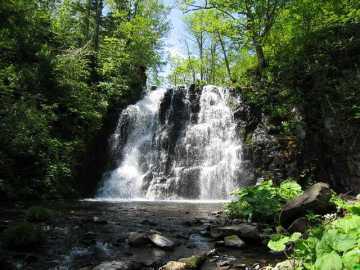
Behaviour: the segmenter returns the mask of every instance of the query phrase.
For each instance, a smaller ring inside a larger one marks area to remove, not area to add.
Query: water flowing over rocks
[[[241,99],[228,89],[212,86],[206,86],[202,89],[192,86],[188,89],[182,87],[167,90],[159,89],[151,91],[140,101],[124,110],[120,117],[117,128],[111,140],[115,169],[105,176],[105,181],[98,193],[99,198],[110,198],[133,199],[139,198],[152,199],[227,199],[232,190],[238,186],[249,184],[252,178],[243,166],[243,155],[242,140],[237,131],[237,124],[234,115],[234,109]]]

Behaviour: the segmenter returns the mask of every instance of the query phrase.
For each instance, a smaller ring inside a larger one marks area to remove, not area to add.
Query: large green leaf
[[[332,250],[332,248],[330,244],[328,244],[332,242],[327,240],[330,238],[326,237],[324,237],[317,243],[316,248],[316,253],[317,257],[321,257],[323,255],[331,252]]]
[[[357,243],[356,239],[355,239],[349,235],[341,234],[337,234],[335,240],[334,238],[334,242],[332,244],[333,249],[340,252],[345,252],[355,247],[356,243]]]
[[[326,254],[318,258],[315,263],[315,269],[318,270],[342,270],[343,268],[341,257],[335,252],[333,250],[333,252]]]
[[[302,235],[302,234],[298,232],[294,232],[289,238],[289,236],[281,235],[275,235],[268,243],[268,247],[272,250],[278,252],[284,251],[286,247],[286,244],[290,242],[294,242],[300,239]]]
[[[343,255],[342,260],[343,263],[346,270],[353,270],[353,267],[357,265],[355,264],[360,264],[360,249],[356,249],[349,251]]]
[[[285,250],[286,246],[290,239],[290,237],[286,236],[278,236],[273,238],[269,241],[267,246],[272,250],[277,252],[281,252]]]
[[[340,230],[345,233],[348,233],[352,231],[356,231],[360,230],[360,216],[354,215],[350,215],[338,220],[337,220],[333,223],[334,227]]]

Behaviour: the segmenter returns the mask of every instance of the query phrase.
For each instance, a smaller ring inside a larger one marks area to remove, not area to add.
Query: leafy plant
[[[331,201],[336,205],[338,209],[342,209],[349,213],[357,215],[360,215],[360,201],[352,201],[350,202],[343,199],[336,194],[333,194]]]
[[[302,189],[300,185],[294,180],[290,178],[281,183],[277,191],[280,197],[285,200],[289,200],[293,199],[301,194],[302,194]]]
[[[350,270],[356,269],[360,263],[360,216],[356,215],[349,215],[342,218],[337,219],[327,224],[315,227],[308,232],[308,236],[305,240],[300,238],[301,234],[295,232],[292,236],[280,235],[274,235],[268,243],[268,247],[275,251],[284,251],[289,242],[295,242],[295,247],[293,256],[303,268],[311,270],[339,270],[343,269]]]
[[[226,212],[231,217],[241,217],[249,220],[254,219],[254,220],[271,221],[277,216],[280,211],[281,207],[286,201],[295,197],[301,194],[301,187],[293,180],[289,179],[281,183],[279,187],[275,187],[271,180],[262,181],[259,185],[241,188],[233,192],[233,193],[238,199],[226,205]]]
[[[268,243],[268,247],[272,250],[278,252],[280,252],[285,251],[286,247],[287,244],[291,242],[295,242],[301,238],[302,234],[298,232],[296,232],[289,236],[280,234],[274,235],[273,235],[271,239]]]

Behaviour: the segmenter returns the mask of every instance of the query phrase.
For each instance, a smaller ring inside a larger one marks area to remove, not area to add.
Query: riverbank
[[[275,257],[266,249],[259,246],[256,242],[246,241],[246,246],[240,249],[218,246],[218,241],[210,236],[210,228],[226,224],[226,219],[222,214],[223,204],[219,203],[163,202],[132,202],[60,201],[42,203],[54,213],[49,221],[37,223],[46,236],[46,240],[43,245],[35,246],[28,250],[18,251],[12,251],[1,247],[1,263],[9,269],[62,269],[92,269],[101,263],[108,261],[128,261],[136,262],[138,269],[157,269],[169,261],[200,254],[211,252],[201,269],[230,269],[231,265],[239,267],[244,265],[258,267],[276,261]],[[20,203],[15,205],[0,205],[0,224],[1,232],[23,221],[30,204]],[[129,234],[134,232],[146,234],[156,232],[173,241],[175,246],[169,250],[160,248],[150,243],[146,243],[139,245],[129,245]]]

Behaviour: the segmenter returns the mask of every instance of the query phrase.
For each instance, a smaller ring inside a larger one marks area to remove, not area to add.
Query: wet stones
[[[199,269],[206,259],[206,256],[204,255],[196,255],[186,258],[179,259],[178,261],[169,261],[167,264],[160,268],[160,270],[194,270]]]
[[[174,248],[175,244],[173,241],[158,233],[152,233],[154,234],[150,234],[149,237],[150,241],[155,245],[160,248],[166,249],[170,249]]]
[[[169,262],[160,268],[159,270],[187,270],[188,268],[186,267],[186,263],[175,261],[169,261]]]
[[[94,223],[100,225],[105,225],[109,223],[107,221],[96,216],[94,216],[92,220]]]
[[[130,261],[112,261],[108,262],[104,262],[97,266],[92,269],[93,270],[136,270],[141,269],[142,265],[136,262]]]
[[[188,270],[189,269],[196,269],[200,268],[200,267],[204,262],[206,260],[206,256],[204,255],[196,255],[186,258],[179,259],[179,262],[185,263]]]
[[[245,242],[236,235],[232,235],[224,237],[224,245],[225,247],[236,248],[241,248],[245,246]]]
[[[211,237],[216,238],[223,238],[223,237],[232,235],[236,235],[242,238],[255,240],[259,240],[261,237],[260,238],[260,233],[256,224],[242,223],[241,224],[237,224],[226,226],[217,227],[213,227],[210,229],[210,233]]]
[[[143,233],[135,232],[130,232],[128,236],[128,244],[131,246],[142,246],[147,244],[150,243],[149,239],[147,234]]]
[[[171,240],[157,232],[146,233],[136,232],[130,232],[128,236],[128,243],[130,246],[137,247],[142,247],[150,243],[162,249],[173,249],[175,246],[175,242]]]

